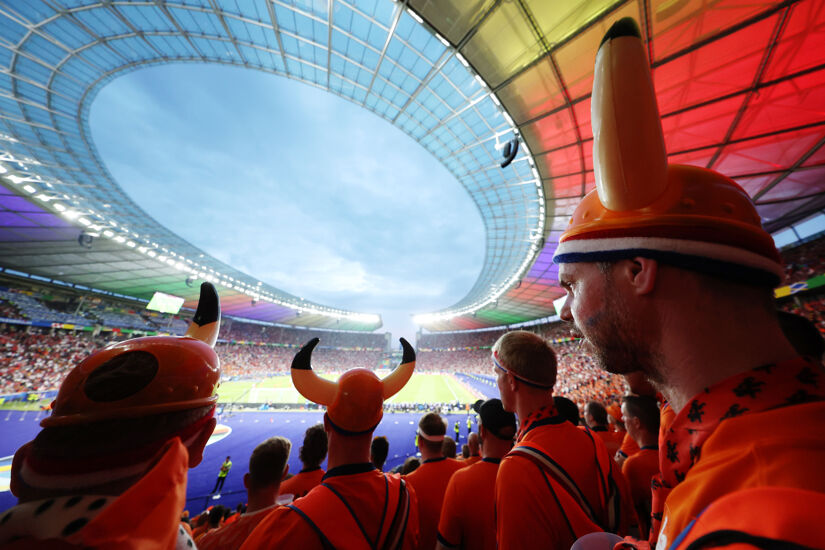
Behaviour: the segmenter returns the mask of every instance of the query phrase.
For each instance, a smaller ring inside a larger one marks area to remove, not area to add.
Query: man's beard
[[[638,327],[624,305],[614,299],[606,303],[604,309],[593,317],[585,321],[585,330],[577,326],[577,330],[583,337],[581,348],[590,355],[601,369],[614,374],[624,374],[641,370],[654,382],[658,379],[661,365],[661,357],[655,350],[654,343],[659,339],[658,334],[642,332]]]

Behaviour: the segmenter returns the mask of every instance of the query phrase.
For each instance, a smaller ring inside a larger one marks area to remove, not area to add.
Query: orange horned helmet
[[[555,263],[598,262],[645,256],[673,266],[766,286],[775,286],[783,275],[781,260],[770,235],[762,228],[759,214],[746,192],[730,178],[705,168],[668,163],[660,118],[647,55],[638,26],[631,18],[616,21],[605,36],[597,52],[591,103],[593,135],[593,159],[596,188],[581,200],[560,240],[554,256]]]
[[[212,283],[202,283],[198,308],[184,337],[169,336],[137,338],[111,345],[85,359],[67,375],[60,387],[51,415],[40,423],[44,428],[97,421],[114,418],[137,417],[200,407],[216,403],[218,398],[216,391],[220,376],[220,362],[213,348],[216,341],[220,324],[220,307],[218,295]]]
[[[309,400],[328,407],[327,416],[331,423],[337,430],[350,435],[357,435],[372,432],[381,420],[383,413],[383,402],[403,388],[413,374],[415,363],[415,352],[412,347],[404,338],[400,338],[403,351],[402,363],[382,380],[372,371],[362,368],[355,368],[343,374],[336,383],[320,377],[311,369],[311,353],[319,342],[319,338],[312,338],[294,357],[291,368],[292,381],[298,392]]]

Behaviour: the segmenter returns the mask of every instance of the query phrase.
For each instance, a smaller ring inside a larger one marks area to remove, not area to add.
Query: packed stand
[[[242,344],[221,344],[216,345],[216,350],[221,360],[224,377],[259,378],[287,374],[296,349],[289,347],[248,345]],[[359,367],[373,370],[381,366],[384,355],[382,351],[319,349],[315,353],[317,367],[322,370],[332,372]]]
[[[788,285],[797,282],[804,281],[817,275],[825,273],[825,238],[819,238],[816,240],[805,243],[790,249],[786,250],[781,253],[784,263],[785,276],[783,284]]]
[[[820,295],[816,296],[797,296],[790,300],[784,302],[780,305],[780,309],[792,313],[806,317],[813,322],[821,333],[825,334],[825,295]]]
[[[382,350],[386,349],[386,339],[385,334],[336,331],[327,331],[277,326],[271,326],[234,321],[225,323],[221,330],[220,339],[230,342],[276,343],[296,347],[301,347],[314,337],[320,338],[320,346],[328,348],[363,349]]]
[[[95,322],[82,315],[58,310],[48,306],[29,293],[17,292],[11,291],[4,289],[0,289],[0,299],[14,306],[17,310],[22,318],[33,321],[73,324],[88,326]]]
[[[87,333],[76,333],[68,331],[31,328],[27,330],[16,327],[0,332],[0,394],[9,394],[25,392],[37,392],[56,389],[69,371],[82,359],[106,344],[110,341],[104,337],[94,337]]]

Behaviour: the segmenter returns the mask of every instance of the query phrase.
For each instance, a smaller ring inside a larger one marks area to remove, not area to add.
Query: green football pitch
[[[451,375],[437,374],[414,374],[408,384],[397,394],[390,399],[388,403],[453,403],[457,401],[461,403],[472,403],[481,396],[472,391]],[[308,403],[295,389],[288,374],[259,381],[248,380],[223,382],[218,389],[219,399],[221,403]],[[387,373],[377,373],[382,377]],[[334,380],[335,376],[325,376]]]

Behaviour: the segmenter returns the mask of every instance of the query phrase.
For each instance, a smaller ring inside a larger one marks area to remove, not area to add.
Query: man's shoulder
[[[712,453],[738,452],[743,448],[751,449],[784,446],[787,451],[806,446],[810,443],[825,438],[825,400],[782,407],[728,419],[720,423],[704,444],[702,451],[703,458]]]
[[[498,465],[482,461],[478,461],[455,472],[451,478],[449,483],[455,483],[460,485],[467,484],[476,484],[480,479],[490,478],[495,479],[498,471]]]

